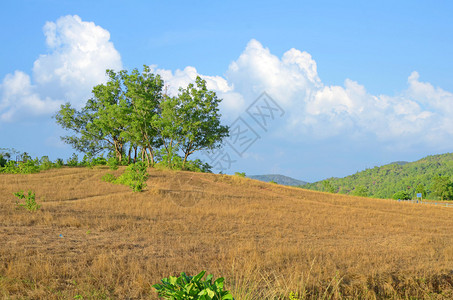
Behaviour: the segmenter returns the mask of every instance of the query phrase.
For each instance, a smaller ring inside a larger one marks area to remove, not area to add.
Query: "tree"
[[[330,192],[330,193],[334,193],[336,192],[336,188],[332,185],[331,181],[327,180],[326,180],[322,181],[322,183],[323,191]]]
[[[154,150],[163,144],[157,135],[156,126],[153,126],[153,122],[159,114],[159,104],[164,98],[162,91],[164,83],[160,76],[152,74],[148,66],[144,66],[141,75],[136,68],[129,75],[126,71],[121,72],[121,79],[125,87],[125,96],[128,102],[129,108],[126,121],[129,126],[124,135],[132,144],[136,151],[137,147],[141,147],[142,159],[145,162],[145,155],[148,165],[154,165]],[[134,162],[136,159],[136,152],[134,156]]]
[[[207,149],[211,150],[220,147],[222,139],[229,135],[229,127],[221,125],[219,109],[218,107],[221,100],[217,97],[216,93],[207,89],[206,85],[206,81],[197,76],[195,84],[189,84],[186,89],[180,89],[180,93],[178,97],[179,101],[179,116],[182,122],[180,141],[181,149],[184,155],[182,166],[183,168],[189,156],[195,152],[203,149]]]
[[[443,199],[449,200],[453,198],[453,184],[448,176],[437,176],[433,178],[432,190],[433,190],[435,195],[441,198],[441,200],[445,200]]]
[[[89,99],[84,107],[79,111],[72,107],[70,103],[63,104],[55,116],[57,123],[65,129],[69,130],[75,133],[74,135],[62,137],[63,141],[71,145],[76,150],[89,154],[95,155],[105,150],[110,149],[114,151],[116,157],[121,161],[124,151],[124,146],[126,141],[121,134],[125,130],[124,117],[127,107],[122,95],[122,91],[120,81],[120,77],[114,71],[106,70],[110,80],[105,84],[96,85],[93,89],[93,98]]]
[[[179,149],[181,140],[183,123],[180,108],[180,102],[178,97],[170,97],[166,94],[159,104],[159,108],[160,114],[153,115],[153,126],[163,146],[166,153],[165,158],[167,159],[166,166],[173,169],[173,160]]]
[[[218,106],[221,101],[214,92],[207,89],[205,81],[197,77],[195,84],[189,84],[187,88],[181,88],[178,97],[171,97],[163,93],[164,82],[159,75],[152,74],[149,67],[145,66],[141,73],[135,68],[130,74],[124,70],[117,73],[107,69],[108,81],[93,88],[93,96],[81,110],[74,109],[69,103],[64,104],[55,116],[57,123],[65,129],[71,131],[73,135],[65,136],[61,139],[77,150],[93,156],[107,150],[115,156],[119,161],[123,161],[127,151],[128,155],[127,163],[131,160],[132,149],[134,153],[134,163],[137,159],[137,152],[141,151],[141,158],[149,166],[155,163],[154,154],[161,155],[160,149],[165,149],[168,168],[173,168],[173,158],[180,158],[177,154],[182,152],[181,164],[183,169],[189,156],[196,151],[203,149],[211,149],[220,146],[222,139],[228,135],[228,127],[220,124],[220,116]]]
[[[357,187],[352,191],[352,195],[356,196],[367,197],[369,193],[368,194],[368,189],[364,186],[359,186]]]
[[[422,198],[425,199],[427,194],[427,193],[423,184],[418,184],[415,190],[415,193],[418,194],[418,193],[422,194]]]

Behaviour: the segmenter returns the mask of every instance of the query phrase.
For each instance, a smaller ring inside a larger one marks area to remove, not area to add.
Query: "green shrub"
[[[235,172],[234,175],[237,176],[242,177],[246,177],[246,176],[245,172]]]
[[[29,160],[17,163],[14,161],[8,161],[5,166],[1,170],[2,173],[15,174],[25,174],[38,173],[40,170],[39,163],[39,159],[34,159],[36,160]]]
[[[8,161],[2,169],[2,173],[15,174],[19,173],[20,171],[15,161]]]
[[[180,300],[186,299],[201,300],[219,300],[234,299],[230,292],[223,290],[224,284],[224,278],[221,277],[212,282],[213,275],[208,275],[205,280],[201,280],[207,271],[203,271],[195,276],[188,276],[183,272],[180,277],[169,276],[169,278],[162,279],[162,284],[156,284],[152,286],[157,290],[159,296],[165,299]]]
[[[50,160],[48,156],[43,156],[39,161],[39,170],[48,170],[54,167],[54,164]]]
[[[20,200],[25,199],[25,203],[19,203],[18,199],[17,201],[16,199],[16,204],[20,207],[25,207],[28,211],[33,212],[37,211],[41,206],[42,205],[37,204],[36,200],[35,199],[35,193],[30,190],[29,190],[27,195],[25,195],[23,191],[18,191],[20,192],[12,193]]]
[[[55,162],[55,168],[62,168],[60,167],[64,166],[64,163],[63,159],[59,158],[57,158]]]
[[[191,161],[193,160],[186,161],[185,166],[185,170],[196,172],[211,173],[212,173],[212,166],[207,163],[203,163],[200,159],[194,159],[196,160]],[[182,165],[181,163],[181,167],[182,169]]]
[[[107,165],[107,160],[102,156],[98,157],[96,157],[91,160],[91,166]]]
[[[78,161],[78,157],[74,152],[71,157],[67,160],[67,166],[75,167],[79,165]]]
[[[143,190],[146,186],[146,181],[148,177],[147,168],[145,163],[141,162],[137,162],[128,166],[123,174],[115,180],[115,183],[126,185],[130,187],[134,192],[139,192]]]
[[[26,174],[37,173],[40,171],[40,167],[39,160],[38,158],[34,159],[36,160],[28,159],[22,162],[19,162],[18,166],[19,170],[19,172],[17,173]]]
[[[278,183],[273,180],[270,180],[269,183],[276,184]]]
[[[394,194],[392,198],[396,200],[400,199],[403,200],[409,200],[411,199],[411,195],[406,191],[399,191]]]
[[[114,157],[110,157],[107,162],[107,164],[111,170],[117,170],[119,167],[120,162],[119,162],[118,158]]]

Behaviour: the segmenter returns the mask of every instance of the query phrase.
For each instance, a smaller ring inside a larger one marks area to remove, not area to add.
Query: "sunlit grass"
[[[71,299],[78,295],[87,299],[109,298],[127,299],[156,298],[157,294],[151,286],[166,277],[184,272],[193,275],[203,270],[226,279],[226,288],[231,290],[236,299],[288,299],[290,292],[298,293],[299,299],[376,298],[453,298],[453,209],[404,203],[390,200],[371,199],[322,193],[260,182],[236,176],[167,171],[151,169],[146,190],[136,194],[127,187],[102,181],[102,176],[111,171],[106,168],[63,168],[29,175],[0,174],[0,298]],[[17,207],[13,193],[19,190],[32,190],[42,207],[33,214]],[[118,177],[125,169],[121,168],[113,174]]]

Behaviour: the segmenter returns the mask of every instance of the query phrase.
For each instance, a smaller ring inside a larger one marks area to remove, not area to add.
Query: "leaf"
[[[234,297],[230,294],[232,293],[228,293],[227,295],[221,296],[223,297],[220,299],[225,300],[231,299],[229,300],[234,300]]]
[[[201,272],[194,277],[193,276],[192,282],[199,282],[201,278],[205,275],[206,271],[201,271]],[[209,278],[209,275],[208,276]]]

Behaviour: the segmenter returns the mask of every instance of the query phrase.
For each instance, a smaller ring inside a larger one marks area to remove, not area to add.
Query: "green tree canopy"
[[[433,180],[432,190],[433,190],[435,195],[441,198],[441,200],[448,200],[453,199],[453,184],[448,176],[435,176]]]
[[[67,103],[62,106],[55,116],[56,122],[65,129],[69,130],[73,134],[62,137],[63,141],[69,144],[75,149],[86,154],[95,155],[106,150],[114,154],[119,161],[123,160],[127,151],[128,163],[131,159],[131,152],[134,151],[134,162],[137,158],[137,152],[141,152],[141,159],[151,165],[155,163],[155,154],[164,151],[168,166],[173,167],[172,159],[181,153],[182,167],[183,169],[189,156],[198,150],[215,148],[221,144],[222,139],[228,135],[228,127],[221,125],[218,105],[221,101],[214,92],[207,89],[205,81],[199,77],[185,88],[180,88],[178,96],[170,97],[163,92],[164,82],[159,75],[152,74],[149,67],[144,66],[142,73],[135,69],[130,73],[124,70],[117,73],[107,69],[108,81],[93,88],[93,96],[82,109],[78,110]]]

